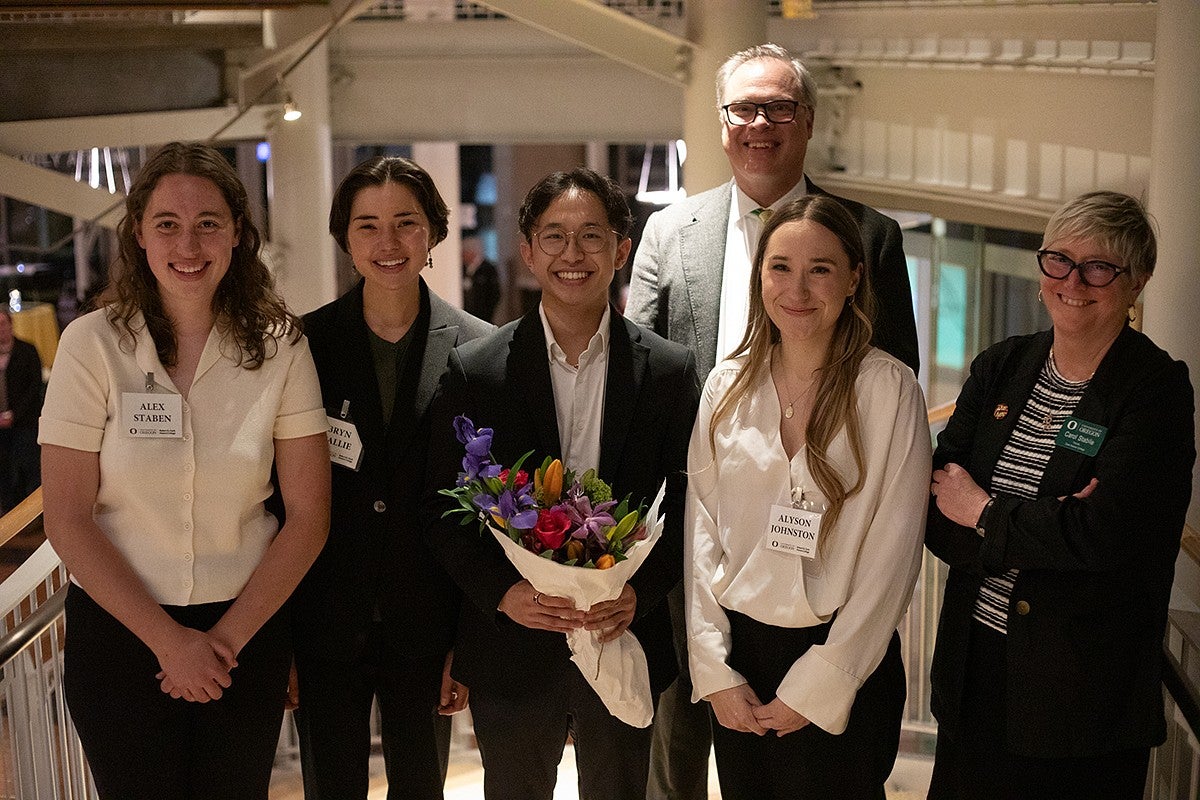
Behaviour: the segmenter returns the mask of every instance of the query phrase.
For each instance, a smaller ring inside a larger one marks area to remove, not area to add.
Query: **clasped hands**
[[[528,580],[520,580],[506,592],[497,608],[516,622],[527,627],[564,633],[579,629],[599,632],[598,640],[602,643],[612,641],[621,636],[633,620],[636,609],[636,591],[626,582],[618,598],[598,603],[586,612],[575,609],[573,601],[569,598],[545,594],[537,591]]]
[[[761,736],[773,729],[779,737],[799,730],[810,723],[806,718],[792,709],[777,697],[767,704],[763,705],[747,683],[709,694],[705,698],[712,706],[719,723],[724,727],[733,730],[751,733]]]
[[[155,650],[161,669],[156,675],[162,691],[174,698],[203,703],[221,698],[223,691],[232,684],[231,672],[237,665],[237,649],[223,636],[217,627],[205,632],[177,624],[166,644]]]

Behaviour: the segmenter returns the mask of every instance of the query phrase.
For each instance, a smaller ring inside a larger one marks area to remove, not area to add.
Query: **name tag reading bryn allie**
[[[183,416],[182,399],[181,395],[170,393],[143,393],[123,392],[122,397],[122,430],[124,435],[135,438],[181,438],[183,434]]]
[[[770,551],[811,558],[816,555],[820,532],[822,513],[789,506],[773,505],[771,511],[763,546]]]

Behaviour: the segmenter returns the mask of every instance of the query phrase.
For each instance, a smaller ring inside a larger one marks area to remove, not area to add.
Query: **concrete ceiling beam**
[[[29,153],[56,153],[90,149],[94,147],[131,147],[160,145],[168,142],[204,140],[235,118],[239,113],[236,107],[210,108],[134,114],[39,120],[25,120],[0,123],[0,152],[12,154]],[[279,117],[279,107],[275,105],[256,106],[220,134],[221,141],[265,138],[269,125]]]
[[[542,0],[479,0],[483,4],[511,18],[663,80],[681,86],[687,85],[690,80],[692,44],[685,39],[591,0],[561,0],[550,4]]]
[[[94,220],[104,227],[115,228],[123,211],[124,197],[77,182],[69,176],[34,166],[7,155],[0,154],[0,182],[6,196],[76,218]]]

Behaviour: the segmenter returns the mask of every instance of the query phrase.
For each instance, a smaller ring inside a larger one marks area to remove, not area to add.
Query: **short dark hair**
[[[581,167],[568,171],[557,171],[546,176],[529,190],[520,209],[518,217],[519,228],[526,241],[531,241],[533,230],[537,220],[555,199],[572,190],[589,192],[596,196],[604,207],[609,226],[623,239],[627,237],[632,226],[632,217],[625,194],[617,183],[610,178],[590,169]]]
[[[340,183],[334,195],[329,216],[329,231],[342,250],[349,254],[347,239],[352,204],[359,191],[367,187],[380,186],[390,182],[406,186],[412,190],[430,223],[430,248],[447,238],[449,210],[428,173],[411,159],[395,156],[375,156],[357,165]]]

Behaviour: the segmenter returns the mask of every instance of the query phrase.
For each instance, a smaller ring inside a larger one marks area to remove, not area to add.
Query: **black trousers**
[[[269,620],[238,654],[238,666],[231,672],[232,686],[217,700],[198,704],[163,694],[155,677],[161,666],[150,649],[77,586],[71,584],[66,601],[65,696],[101,797],[105,800],[266,800],[280,730],[291,655],[288,628],[282,612]],[[232,602],[163,607],[181,625],[205,631],[218,621]]]
[[[1012,754],[1006,748],[1006,636],[980,623],[972,623],[957,738],[939,730],[934,768],[928,797],[932,800],[1125,800],[1142,800],[1149,758],[1149,748],[1138,748],[1079,758],[1036,758]]]
[[[384,637],[377,635],[362,659],[352,662],[328,660],[298,654],[296,658],[301,702],[295,714],[299,733],[306,800],[364,800],[369,790],[370,714],[373,699],[378,699],[382,728],[382,745],[390,799],[441,800],[449,752],[450,718],[436,714],[444,656],[412,658],[383,643]]]
[[[714,744],[721,792],[724,800],[753,800],[813,798],[824,800],[885,800],[884,784],[892,769],[898,748],[906,687],[898,634],[894,633],[883,660],[858,691],[845,732],[834,736],[811,724],[781,738],[770,732],[763,736],[727,729],[712,718]],[[810,647],[824,642],[831,624],[795,629],[766,625],[737,612],[727,611],[731,625],[730,666],[745,677],[761,702],[770,702],[790,667]]]
[[[708,763],[712,737],[706,703],[691,703],[692,687],[688,663],[683,583],[681,581],[668,595],[673,640],[679,664],[679,672],[676,678],[662,693],[657,703],[653,727],[650,770],[646,800],[708,800]]]
[[[574,737],[580,800],[645,800],[652,729],[631,727],[611,715],[574,664],[569,664],[562,677],[538,688],[536,694],[514,698],[471,688],[470,703],[484,770],[484,795],[487,800],[552,800],[558,769],[568,732]],[[521,676],[524,681],[537,676]]]

